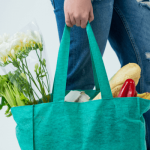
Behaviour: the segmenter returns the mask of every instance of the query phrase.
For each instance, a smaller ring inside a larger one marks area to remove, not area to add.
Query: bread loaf
[[[113,96],[114,97],[118,97],[119,91],[120,93],[121,88],[126,80],[129,79],[133,79],[135,83],[135,85],[137,85],[141,76],[141,69],[139,65],[135,63],[127,63],[129,64],[125,65],[120,69],[118,71],[109,81],[109,82]],[[101,99],[101,93],[100,93],[92,100]]]

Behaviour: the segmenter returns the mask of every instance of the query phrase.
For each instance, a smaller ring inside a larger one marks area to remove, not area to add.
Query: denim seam
[[[142,68],[142,62],[139,56],[140,56],[139,53],[139,51],[134,41],[134,40],[131,35],[132,35],[128,24],[120,9],[115,6],[114,7],[115,12],[116,11],[120,18],[124,26],[130,41],[134,51],[135,52],[138,64],[141,64],[141,68]],[[142,76],[143,69],[141,69],[141,76],[140,89],[140,94],[143,90],[143,83],[142,85],[143,78],[143,74]]]

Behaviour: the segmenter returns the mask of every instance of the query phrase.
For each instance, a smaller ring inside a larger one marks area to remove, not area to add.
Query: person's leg
[[[138,93],[150,92],[150,10],[148,6],[142,4],[142,5],[135,0],[115,0],[114,4],[114,8],[111,26],[109,36],[109,41],[112,47],[116,53],[120,61],[122,67],[127,64],[131,62],[139,64],[141,68],[141,77],[137,86],[136,89]],[[150,150],[150,110],[143,114],[146,122],[146,138],[148,150]]]
[[[95,85],[94,81],[92,65],[88,39],[86,31],[86,28],[82,28],[75,25],[71,28],[70,43],[70,47],[69,60],[67,77],[66,90],[82,89],[84,90],[89,89],[93,89]],[[92,3],[93,7],[94,19],[90,24],[94,33],[96,39],[102,54],[103,55],[109,33],[112,16],[113,6],[113,0],[93,0]],[[62,36],[65,24],[64,7],[64,0],[51,0],[52,4],[53,4],[55,16],[56,18],[59,35],[59,40],[61,41]]]

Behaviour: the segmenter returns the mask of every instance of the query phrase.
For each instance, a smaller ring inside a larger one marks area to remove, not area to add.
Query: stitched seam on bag
[[[137,108],[138,106],[138,111],[140,117],[137,119],[141,120],[140,119],[141,116],[140,115],[141,110],[140,107],[141,109],[140,104],[140,100],[138,96],[137,101],[137,106],[138,104]],[[139,123],[139,128],[140,134],[139,145],[140,149],[142,149],[141,146],[141,141],[142,137],[141,132],[140,121]]]
[[[139,53],[139,51],[135,43],[133,38],[131,37],[134,37],[130,35],[132,35],[128,24],[124,16],[123,15],[123,14],[120,9],[116,6],[114,6],[114,9],[120,18],[124,26],[130,41],[134,51],[135,52],[138,64],[141,64],[141,68],[142,68],[142,62],[139,56],[140,56]],[[142,85],[143,81],[142,83],[143,79],[143,77],[141,74],[140,83],[140,92],[139,90],[140,94],[143,90],[143,83]],[[142,72],[144,72],[142,70],[144,69],[141,69],[141,73]]]
[[[119,97],[120,98],[117,97],[115,98],[111,98],[113,99],[107,98],[105,99],[105,98],[93,100],[88,100],[90,101],[84,102],[79,103],[77,104],[87,103],[91,101],[93,102],[96,101],[103,100],[108,100],[121,99],[126,99],[124,98],[131,99],[129,98],[133,99],[138,97],[121,97],[123,98]],[[73,104],[78,102],[73,102],[61,101],[57,102],[59,101],[55,102],[51,102],[51,104],[62,103],[72,103]],[[40,104],[44,104],[46,103],[42,103]]]

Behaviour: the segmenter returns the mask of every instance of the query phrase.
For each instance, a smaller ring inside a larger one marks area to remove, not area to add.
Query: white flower
[[[27,37],[23,39],[23,43],[25,44],[29,42],[29,39]]]
[[[9,38],[9,35],[5,33],[3,35],[3,42],[7,42]]]
[[[21,33],[19,38],[21,38],[19,39],[23,42],[24,39],[28,37],[27,36],[25,33]]]
[[[26,38],[26,34],[22,32],[18,32],[14,34],[13,39],[20,39],[20,42],[23,42],[23,39]]]
[[[23,46],[26,47],[33,47],[34,45],[33,41],[34,41],[33,37],[29,36],[26,36],[23,40]]]
[[[31,36],[29,35],[27,36],[23,39],[23,43],[28,43],[33,40],[35,39]]]
[[[27,36],[31,38],[30,39],[36,42],[37,43],[41,43],[41,37],[38,31],[31,31],[27,30]]]
[[[3,42],[0,46],[0,57],[3,57],[7,55],[8,53],[6,49],[7,49],[5,42],[4,44]]]
[[[10,52],[10,48],[8,43],[4,42],[0,45],[0,57],[3,62],[5,62],[8,58],[8,56]]]
[[[13,36],[14,40],[16,38],[20,38],[20,37],[22,33],[23,32],[16,32]]]
[[[15,58],[16,58],[14,49],[12,49],[11,52],[12,56]]]
[[[11,43],[11,42],[13,39],[13,37],[10,37],[7,41],[7,43]]]
[[[42,44],[42,40],[39,32],[37,31],[31,31],[27,30],[27,33],[19,32],[15,33],[12,37],[9,37],[9,35],[5,33],[4,33],[2,37],[0,35],[0,56],[1,60],[6,61],[8,58],[8,54],[9,56],[12,55],[15,59],[18,50],[20,51],[24,47],[34,47],[36,43],[37,43],[40,48]]]
[[[31,39],[29,40],[34,40],[35,42],[35,37],[33,33],[33,31],[27,30],[27,34],[25,35],[29,38]]]
[[[12,49],[17,46],[20,47],[21,47],[21,43],[19,38],[17,38],[13,39],[10,43],[10,48]]]
[[[3,39],[0,35],[0,44],[4,43],[3,42]]]
[[[38,31],[34,31],[34,32],[36,39],[37,43],[41,43],[41,37],[39,32]]]

